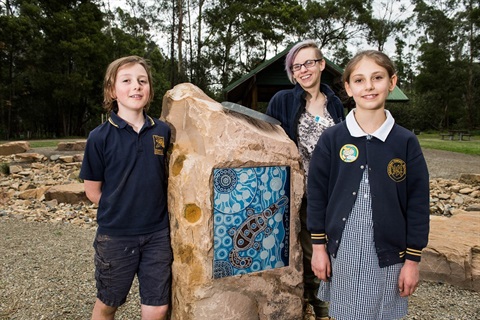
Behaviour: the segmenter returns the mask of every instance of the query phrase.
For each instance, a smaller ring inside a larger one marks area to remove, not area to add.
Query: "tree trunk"
[[[474,37],[474,25],[471,17],[473,8],[472,5],[472,1],[470,0],[468,9],[469,13],[468,12],[469,20],[469,61],[468,76],[466,92],[466,108],[468,123],[468,127],[472,130],[474,127],[474,96],[473,79],[474,57],[474,45],[473,41]]]
[[[196,75],[199,79],[201,72],[201,65],[200,67],[202,44],[202,29],[203,11],[203,7],[205,0],[199,0],[198,9],[198,20],[197,18],[198,23],[197,44],[196,55],[195,59],[196,63]]]
[[[171,48],[170,59],[171,63],[170,78],[170,87],[172,88],[174,87],[176,83],[175,74],[175,51],[174,53],[175,47],[175,22],[174,24],[175,18],[175,0],[172,0],[172,14],[171,35],[171,44],[170,42]]]
[[[177,0],[177,11],[178,19],[177,40],[177,49],[178,53],[177,60],[178,58],[177,65],[177,72],[180,77],[183,77],[184,72],[183,51],[183,0]]]

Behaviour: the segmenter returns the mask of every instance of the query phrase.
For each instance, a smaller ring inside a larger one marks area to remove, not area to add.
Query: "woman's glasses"
[[[302,66],[304,66],[308,69],[313,67],[317,62],[322,60],[324,59],[315,59],[313,60],[307,60],[302,64],[293,64],[291,67],[291,71],[295,72],[301,70]]]

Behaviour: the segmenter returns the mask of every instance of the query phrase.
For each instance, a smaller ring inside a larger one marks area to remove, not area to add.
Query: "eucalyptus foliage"
[[[91,0],[1,0],[0,6],[0,139],[83,136],[102,121],[102,81],[107,64],[119,57],[136,53],[149,59],[154,74],[155,98],[149,113],[160,117],[162,98],[165,92],[180,82],[192,82],[213,98],[221,99],[221,90],[294,42],[308,38],[316,39],[329,59],[342,67],[356,51],[368,48],[383,50],[393,58],[397,65],[400,87],[411,98],[408,104],[390,105],[398,122],[412,129],[478,128],[480,121],[479,65],[480,51],[480,0],[214,0],[126,0],[122,2]]]

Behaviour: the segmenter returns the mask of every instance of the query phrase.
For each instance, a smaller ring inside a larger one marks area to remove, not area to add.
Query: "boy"
[[[108,67],[104,81],[104,107],[110,114],[110,118],[91,132],[88,138],[80,175],[84,182],[86,195],[94,203],[98,204],[97,218],[98,228],[94,243],[97,292],[97,298],[92,315],[92,319],[114,319],[117,308],[125,302],[135,275],[139,278],[142,319],[166,319],[170,296],[172,252],[170,242],[167,197],[166,151],[170,142],[170,129],[164,122],[150,117],[145,113],[154,95],[149,67],[143,57],[129,56],[113,61]]]

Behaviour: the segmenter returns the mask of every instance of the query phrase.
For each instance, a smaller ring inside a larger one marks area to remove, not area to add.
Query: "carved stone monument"
[[[173,148],[171,152],[169,167],[169,209],[171,220],[172,245],[174,253],[172,297],[172,319],[181,320],[191,319],[200,320],[204,319],[287,320],[302,318],[302,258],[298,235],[300,224],[298,213],[303,193],[303,175],[296,146],[279,126],[232,110],[209,98],[198,88],[190,84],[180,84],[165,94],[161,118],[167,122],[172,129]]]

